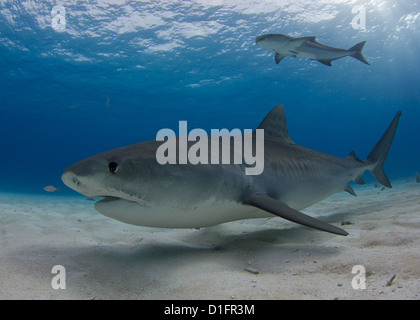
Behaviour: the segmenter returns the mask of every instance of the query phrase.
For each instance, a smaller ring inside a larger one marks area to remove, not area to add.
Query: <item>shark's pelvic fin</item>
[[[362,185],[366,184],[366,183],[363,178],[363,173],[361,174],[354,179],[354,182],[357,184]]]
[[[342,229],[332,225],[309,216],[294,209],[290,207],[286,204],[280,201],[267,196],[268,195],[253,195],[242,202],[245,204],[250,205],[271,213],[287,220],[306,226],[331,233],[345,236],[349,234],[346,231]]]
[[[375,179],[383,185],[389,188],[393,188],[387,176],[386,175],[383,167],[392,143],[393,141],[400,117],[402,113],[399,111],[396,115],[386,131],[382,137],[376,145],[371,152],[368,157],[367,162],[375,164],[374,168],[370,170]]]
[[[331,60],[316,60],[323,64],[328,66],[332,66],[331,62],[333,61]]]
[[[284,108],[282,104],[280,104],[269,112],[262,122],[260,124],[257,129],[264,129],[264,138],[274,140],[281,140],[291,144],[294,144],[293,140],[290,137],[287,129],[287,125],[285,113]]]
[[[280,64],[279,63],[282,59],[286,57],[286,56],[281,54],[277,52],[275,54],[275,60],[276,64]]]
[[[349,183],[347,183],[344,190],[354,196],[358,196],[357,195],[352,187]]]

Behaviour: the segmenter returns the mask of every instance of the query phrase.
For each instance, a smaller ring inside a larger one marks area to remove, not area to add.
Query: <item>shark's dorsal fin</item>
[[[290,137],[288,133],[287,126],[286,118],[284,108],[282,104],[280,104],[269,112],[262,122],[260,124],[257,129],[264,129],[264,135],[265,139],[278,140],[283,141],[287,143],[294,144],[293,140]]]

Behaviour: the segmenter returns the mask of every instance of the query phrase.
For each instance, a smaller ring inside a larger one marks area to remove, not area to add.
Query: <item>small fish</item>
[[[420,183],[420,176],[418,172],[416,172],[416,183]]]
[[[49,186],[45,186],[43,189],[48,192],[52,192],[59,191],[60,188],[57,188],[51,185],[47,185]]]
[[[76,103],[72,104],[69,108],[70,109],[77,109],[82,107],[84,105],[81,103]]]
[[[105,103],[106,107],[110,107],[110,100],[108,95],[106,98],[106,102]]]

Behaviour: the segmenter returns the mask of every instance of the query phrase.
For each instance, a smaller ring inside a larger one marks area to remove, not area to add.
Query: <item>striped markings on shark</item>
[[[307,58],[318,61],[323,64],[328,66],[332,66],[331,62],[338,59],[348,56],[355,58],[366,64],[369,64],[362,54],[362,50],[366,42],[366,40],[357,44],[347,50],[333,47],[322,44],[316,41],[316,37],[314,36],[301,37],[297,38],[281,34],[266,34],[256,37],[256,43],[257,45],[268,50],[275,52],[275,62],[278,63],[287,56]]]
[[[157,151],[162,142],[152,140],[100,153],[72,165],[63,172],[62,179],[67,186],[88,197],[99,197],[104,199],[95,203],[95,209],[104,215],[126,223],[143,226],[169,228],[199,228],[242,219],[271,217],[275,215],[299,224],[335,234],[342,235],[348,234],[345,230],[305,214],[300,211],[338,192],[346,191],[355,196],[354,190],[348,182],[352,180],[359,184],[364,184],[363,175],[366,170],[370,171],[379,183],[387,187],[392,187],[384,171],[383,167],[394,137],[401,114],[399,111],[382,137],[365,160],[361,160],[352,151],[347,158],[337,157],[297,145],[289,136],[283,106],[279,105],[268,113],[257,129],[264,129],[264,171],[259,175],[245,175],[246,164],[223,164],[220,160],[219,164],[159,164],[156,158]]]

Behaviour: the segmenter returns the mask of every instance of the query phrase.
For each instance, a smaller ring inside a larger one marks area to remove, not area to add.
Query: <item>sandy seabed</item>
[[[161,229],[130,226],[100,215],[93,209],[93,202],[80,197],[65,197],[56,192],[45,196],[5,193],[0,193],[0,299],[257,299],[420,299],[420,184],[410,180],[393,181],[393,189],[375,188],[372,184],[354,187],[358,197],[353,197],[345,193],[335,195],[303,211],[345,229],[351,235],[342,237],[307,228],[278,218],[239,221],[201,229]],[[352,284],[353,277],[362,275],[351,273],[354,265],[362,265],[366,272],[366,289],[353,289]],[[66,289],[53,289],[52,284],[56,275],[51,272],[55,264],[65,267]]]

